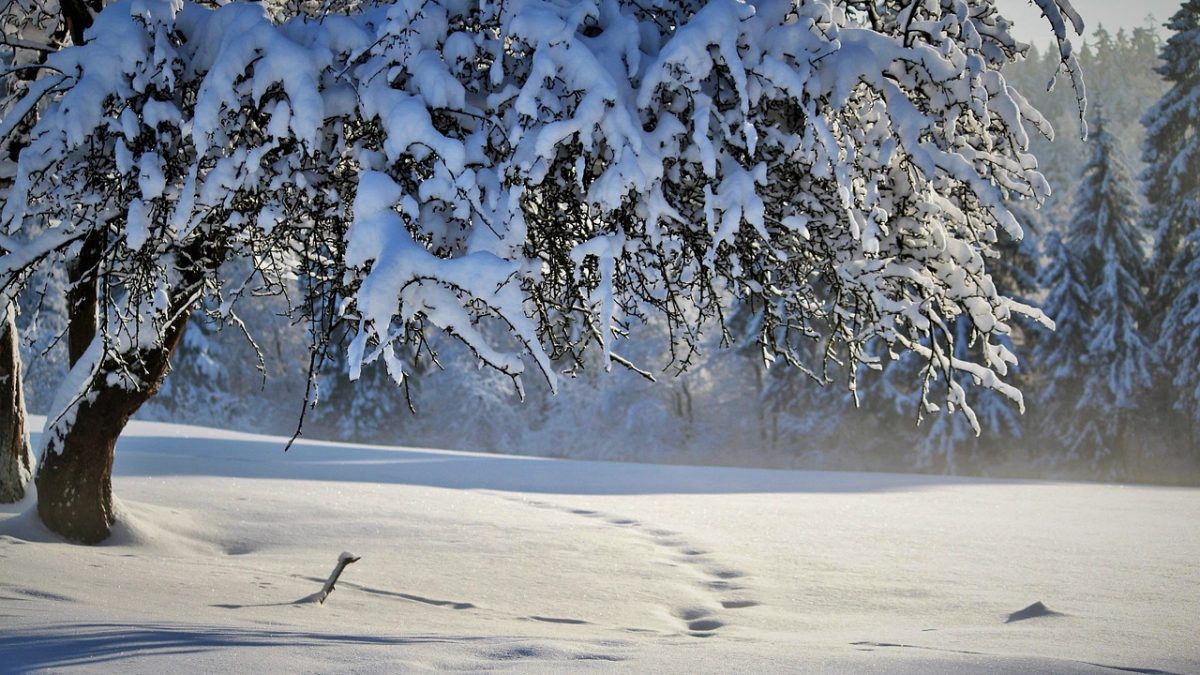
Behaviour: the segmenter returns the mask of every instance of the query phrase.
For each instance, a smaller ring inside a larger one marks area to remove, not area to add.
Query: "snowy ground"
[[[972,480],[875,474],[788,472],[578,462],[304,442],[284,456],[277,438],[152,423],[134,423],[119,447],[116,482],[125,519],[111,544],[90,549],[56,542],[19,506],[0,509],[0,672],[58,671],[143,673],[512,671],[519,672],[928,672],[1200,673],[1200,490]],[[317,590],[343,549],[359,555],[325,605],[296,603]],[[1058,613],[1006,623],[1010,614],[1037,601]]]

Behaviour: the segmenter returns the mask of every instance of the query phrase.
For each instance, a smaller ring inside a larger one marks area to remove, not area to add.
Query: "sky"
[[[1161,25],[1182,5],[1182,0],[1073,0],[1073,4],[1083,17],[1089,33],[1099,25],[1114,33],[1121,27],[1130,29],[1144,24],[1147,16],[1153,15],[1156,24]],[[1007,16],[1013,20],[1017,37],[1025,41],[1041,44],[1051,39],[1049,25],[1029,0],[998,0],[998,4]]]

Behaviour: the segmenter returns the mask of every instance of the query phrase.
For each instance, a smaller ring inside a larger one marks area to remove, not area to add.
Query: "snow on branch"
[[[804,366],[803,340],[830,345],[823,356],[855,367],[868,340],[880,339],[1019,399],[1002,380],[1012,356],[1003,345],[1012,315],[1038,313],[997,293],[983,262],[1001,237],[1021,238],[1006,199],[1043,200],[1048,189],[1029,150],[1028,125],[1048,132],[1046,121],[1007,83],[999,67],[1023,52],[990,0],[895,3],[772,0],[683,2],[612,0],[543,1],[403,0],[354,6],[351,14],[276,20],[257,4],[235,2],[213,9],[187,1],[121,0],[98,15],[87,43],[46,57],[63,82],[33,87],[28,95],[52,98],[30,134],[2,220],[9,253],[0,267],[0,285],[20,284],[22,269],[47,257],[29,249],[57,241],[68,258],[80,232],[103,238],[102,277],[118,322],[155,324],[183,266],[202,260],[212,272],[203,293],[221,296],[223,261],[243,260],[273,292],[300,278],[311,290],[296,311],[312,319],[332,302],[358,333],[350,348],[351,370],[382,356],[398,383],[406,376],[394,349],[438,330],[460,339],[485,364],[518,379],[530,362],[553,386],[555,361],[591,349],[631,367],[612,351],[631,323],[666,317],[677,359],[739,302],[761,313],[756,338],[769,357]],[[1068,30],[1081,28],[1068,0],[1039,0],[1082,97]],[[970,357],[936,343],[959,316],[970,320]],[[948,401],[969,411],[963,393],[947,384]]]

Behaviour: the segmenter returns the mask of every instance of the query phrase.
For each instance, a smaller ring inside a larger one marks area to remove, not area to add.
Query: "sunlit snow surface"
[[[133,423],[119,447],[115,485],[124,518],[110,545],[88,548],[58,543],[24,512],[29,503],[0,509],[0,672],[250,673],[450,671],[700,673],[767,672],[1200,673],[1200,490],[975,480],[877,474],[791,472],[577,462],[303,442],[284,455],[282,439],[160,424]],[[358,555],[324,605],[296,603],[318,591],[344,550]],[[1052,614],[1006,623],[1010,615],[1040,600]]]

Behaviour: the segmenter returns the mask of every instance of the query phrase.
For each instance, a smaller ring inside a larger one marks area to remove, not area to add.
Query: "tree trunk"
[[[167,329],[164,341],[160,346],[123,355],[120,360],[126,368],[132,367],[141,386],[135,389],[109,385],[104,374],[118,372],[116,359],[105,359],[100,368],[100,373],[86,397],[72,408],[71,419],[47,428],[48,438],[36,478],[39,516],[47,527],[69,539],[88,544],[97,543],[107,538],[115,521],[112,493],[112,472],[117,440],[130,418],[160,387],[169,369],[169,360],[186,327],[188,314],[185,310]]]
[[[21,500],[25,494],[25,488],[32,474],[33,461],[26,426],[20,356],[15,321],[15,307],[9,305],[6,320],[0,330],[0,503],[11,503]]]
[[[173,290],[166,315],[174,318],[162,328],[157,345],[122,353],[103,354],[98,371],[88,386],[86,396],[68,406],[61,419],[47,425],[45,447],[36,478],[39,517],[49,529],[69,539],[91,545],[107,538],[115,521],[112,494],[112,473],[116,442],[131,416],[159,389],[169,369],[171,355],[180,342],[204,277],[219,266],[223,255],[206,249],[203,242],[198,242],[178,255],[182,284]],[[81,253],[69,271],[70,278],[68,344],[71,366],[78,364],[96,339],[103,312],[99,312],[97,270],[102,259],[102,234],[97,232],[84,241]]]
[[[103,8],[104,0],[61,0],[60,7],[64,21],[71,36],[73,45],[84,45],[84,33],[93,23],[93,15]]]

